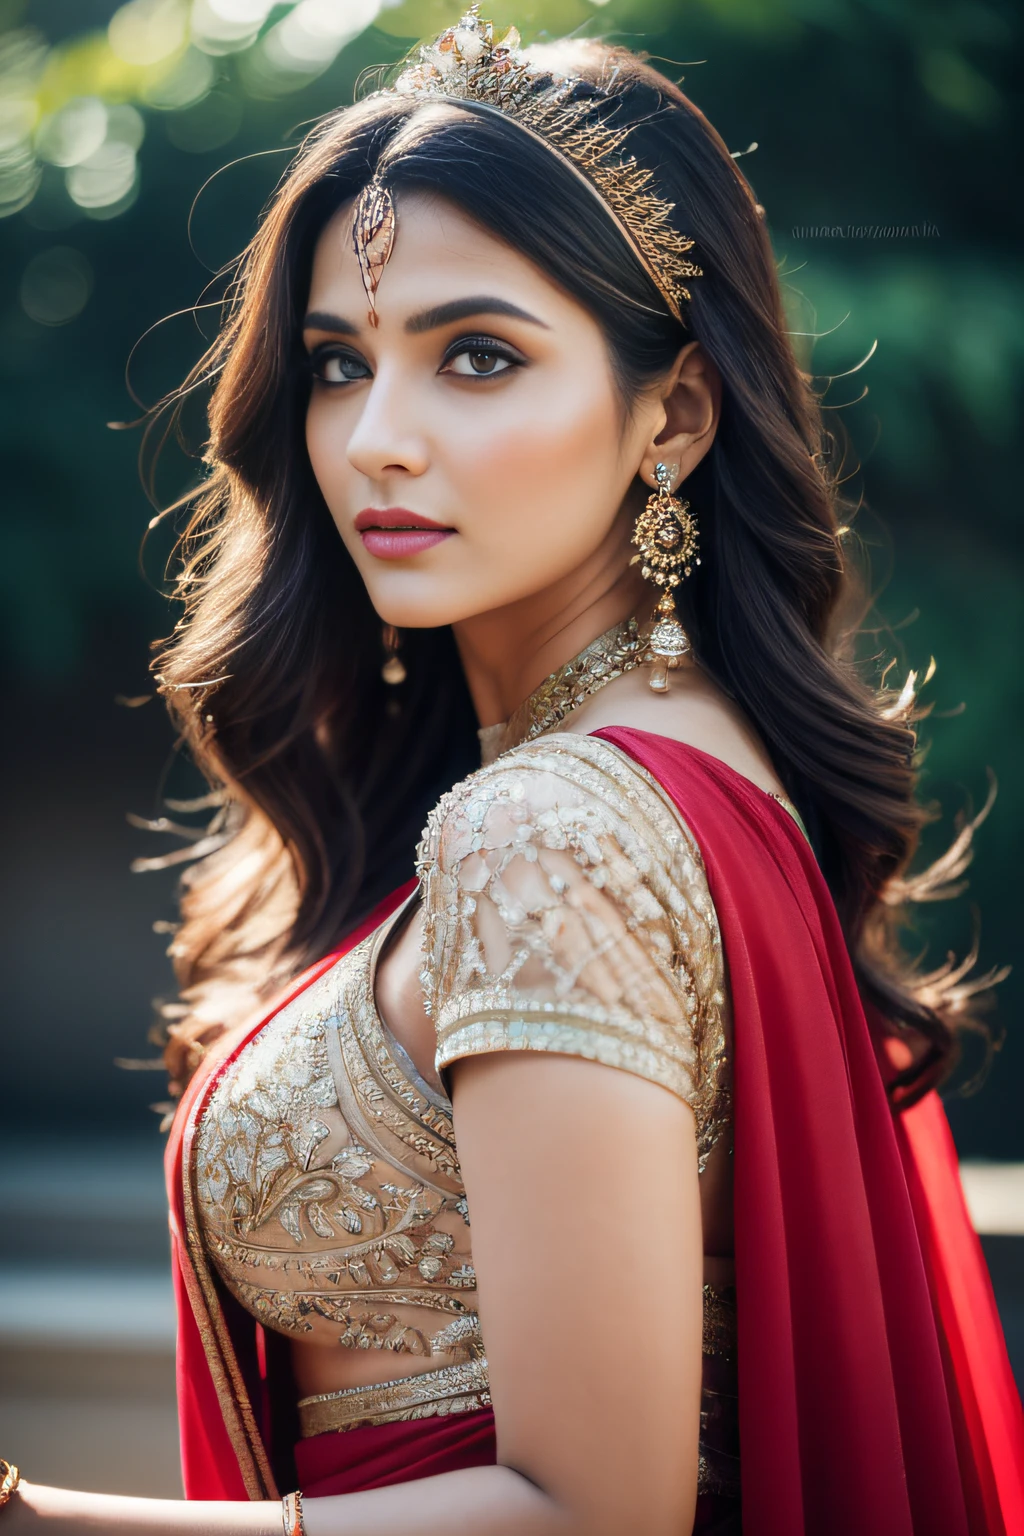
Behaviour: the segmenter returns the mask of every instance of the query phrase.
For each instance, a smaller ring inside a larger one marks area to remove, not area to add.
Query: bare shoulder
[[[657,694],[649,688],[647,667],[640,667],[607,684],[564,721],[559,729],[586,734],[605,728],[622,727],[654,733],[697,748],[722,761],[761,788],[772,793],[781,793],[783,788],[765,746],[744,713],[696,666],[671,671],[669,693]]]

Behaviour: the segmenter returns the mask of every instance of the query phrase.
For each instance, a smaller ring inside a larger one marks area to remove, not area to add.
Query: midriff
[[[291,1348],[293,1372],[298,1396],[303,1397],[343,1390],[347,1388],[393,1382],[433,1371],[453,1362],[453,1358],[437,1354],[422,1359],[378,1351],[342,1352],[329,1345],[293,1341]],[[735,1261],[731,1256],[705,1255],[703,1265],[703,1282],[720,1293],[735,1284]]]

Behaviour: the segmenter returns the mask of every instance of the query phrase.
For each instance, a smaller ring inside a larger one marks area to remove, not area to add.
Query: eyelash
[[[475,352],[493,355],[510,365],[505,369],[499,370],[500,373],[510,372],[513,368],[524,366],[526,360],[516,350],[496,338],[484,335],[476,335],[461,338],[450,347],[445,355],[443,367],[454,361],[456,357]],[[475,375],[480,378],[491,378],[497,376],[493,373]],[[469,377],[472,375],[460,375],[460,377]]]
[[[508,344],[490,336],[474,335],[459,338],[446,352],[439,372],[444,372],[457,357],[475,352],[491,354],[509,365],[495,373],[475,375],[481,379],[490,379],[525,365],[525,359]],[[320,345],[308,355],[307,364],[314,381],[332,389],[341,388],[358,381],[360,377],[344,380],[325,380],[320,371],[330,359],[335,358],[368,366],[358,354],[334,343]],[[473,377],[468,374],[458,377]]]

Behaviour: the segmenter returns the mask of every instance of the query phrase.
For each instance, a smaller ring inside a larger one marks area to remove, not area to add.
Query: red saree
[[[1024,1536],[1024,1424],[981,1251],[964,1206],[952,1141],[936,1095],[894,1121],[832,900],[803,836],[779,804],[716,759],[651,733],[617,729],[595,733],[645,766],[678,808],[702,849],[728,962],[734,1026],[735,1224],[743,1530],[756,1536]],[[217,1075],[217,1059],[184,1098],[167,1148],[175,1271],[179,1305],[179,1387],[186,1494],[194,1498],[272,1497],[277,1492],[267,1450],[266,1356],[254,1322],[231,1313],[212,1279],[191,1220],[187,1173],[192,1134]],[[299,981],[279,1008],[337,957],[332,954]],[[364,932],[406,894],[406,887],[374,914]]]

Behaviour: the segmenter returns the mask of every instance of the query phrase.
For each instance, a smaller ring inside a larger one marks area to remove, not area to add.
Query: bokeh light
[[[41,228],[59,228],[80,215],[110,219],[133,204],[140,182],[139,152],[144,135],[146,110],[167,114],[167,138],[173,146],[191,155],[212,152],[231,142],[243,124],[245,97],[266,100],[299,92],[331,68],[347,45],[376,23],[393,35],[423,35],[452,18],[459,6],[446,0],[129,0],[113,7],[105,27],[73,33],[54,45],[35,27],[0,27],[0,218],[28,207],[42,190],[45,203],[34,222]],[[552,5],[588,13],[607,0],[547,0]],[[57,184],[47,172],[52,166],[64,173]]]
[[[172,111],[192,106],[210,91],[216,80],[216,65],[213,57],[190,45],[174,61],[171,67],[156,79],[142,88],[141,99],[144,104],[159,110]]]
[[[117,207],[120,212],[135,189],[137,163],[136,154],[132,146],[114,139],[103,143],[85,159],[68,169],[66,176],[67,189],[72,200],[81,208],[90,212]]]
[[[302,0],[268,33],[264,43],[267,52],[285,67],[308,73],[317,73],[334,61],[343,46],[373,23],[381,7],[378,0],[348,0],[344,6],[338,6],[334,0]]]
[[[90,264],[81,252],[71,247],[56,246],[36,254],[28,263],[21,279],[19,295],[22,308],[31,319],[46,326],[61,326],[76,318],[85,308],[93,288],[93,274]]]
[[[43,119],[36,134],[36,152],[40,159],[60,167],[72,167],[88,159],[105,141],[107,130],[107,107],[97,96],[82,96],[74,98],[57,111]]]
[[[38,116],[38,106],[33,95],[48,56],[44,38],[32,29],[19,29],[0,38],[0,217],[17,212],[31,202],[40,181],[40,170],[33,147],[33,133]]]
[[[241,73],[249,93],[258,96],[273,96],[300,89],[328,69],[345,46],[374,22],[381,10],[381,0],[347,0],[343,7],[332,0],[301,0],[269,29],[243,59]]]
[[[141,112],[131,104],[123,103],[108,108],[107,116],[106,140],[129,145],[135,152],[141,147],[145,134],[145,121]]]
[[[193,40],[199,48],[213,55],[230,54],[249,47],[257,38],[274,5],[274,0],[195,0],[191,17],[191,32]]]
[[[156,64],[179,52],[184,46],[188,29],[188,6],[185,0],[131,0],[115,13],[108,26],[108,37],[111,50],[117,57],[130,64],[148,66]]]

